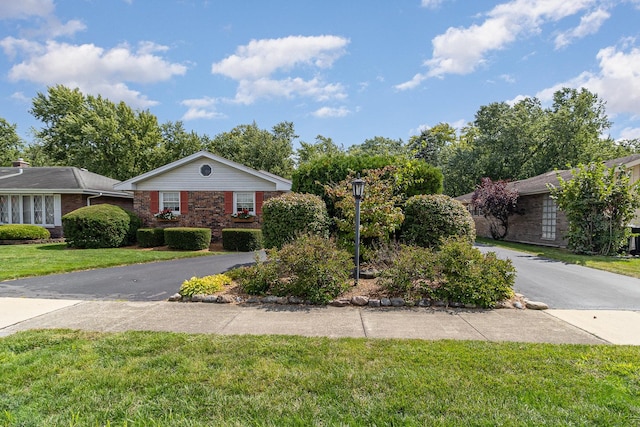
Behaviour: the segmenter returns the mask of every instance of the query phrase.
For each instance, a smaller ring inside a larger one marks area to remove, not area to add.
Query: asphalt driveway
[[[572,264],[567,264],[529,254],[488,245],[477,245],[482,252],[493,251],[501,258],[510,258],[517,270],[515,291],[521,293],[531,300],[543,301],[554,309],[607,310],[640,310],[640,279],[638,279]]]
[[[232,268],[253,263],[254,253],[237,252],[236,253],[158,262],[92,270],[0,282],[0,297],[48,298],[59,299],[102,300],[153,301],[165,300],[178,291],[182,282],[190,277],[210,275],[224,272]]]

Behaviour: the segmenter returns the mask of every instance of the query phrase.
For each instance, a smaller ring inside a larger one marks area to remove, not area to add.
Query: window
[[[56,216],[55,212],[60,210],[59,196],[49,195],[0,195],[0,224],[30,224],[46,226],[54,226]]]
[[[542,239],[549,240],[556,240],[556,229],[557,207],[554,199],[552,199],[549,195],[545,195],[543,200],[542,221]]]
[[[211,165],[207,164],[203,164],[200,168],[200,174],[204,177],[209,177],[212,173],[212,169]]]
[[[255,192],[235,192],[234,195],[234,204],[235,212],[240,212],[246,209],[248,212],[255,214]]]
[[[160,192],[160,198],[159,203],[160,211],[167,209],[177,214],[180,210],[180,192]]]

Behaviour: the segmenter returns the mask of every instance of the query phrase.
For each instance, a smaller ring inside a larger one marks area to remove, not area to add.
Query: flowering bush
[[[161,211],[155,214],[154,217],[160,219],[171,220],[177,218],[176,216],[171,209],[167,208],[166,208]]]
[[[241,211],[238,212],[231,215],[233,218],[244,219],[249,219],[254,217],[255,215],[251,213],[248,209],[247,210],[246,208]]]

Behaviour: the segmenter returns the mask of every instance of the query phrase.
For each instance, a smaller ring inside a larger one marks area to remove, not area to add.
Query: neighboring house
[[[568,222],[564,213],[557,208],[555,201],[551,198],[547,184],[559,186],[558,173],[565,180],[569,180],[573,177],[570,169],[550,172],[520,181],[509,182],[508,187],[517,189],[519,196],[517,206],[517,213],[509,218],[509,231],[504,240],[510,241],[563,247],[567,245],[566,234],[568,230]],[[472,193],[455,198],[465,204],[471,213],[476,225],[476,232],[478,236],[491,237],[488,220],[476,209],[471,204]],[[607,167],[624,165],[632,172],[631,183],[640,180],[640,153],[629,156],[604,162]],[[634,219],[629,225],[635,233],[640,232],[640,209]]]
[[[258,171],[205,151],[201,151],[118,184],[114,188],[121,191],[134,191],[134,210],[142,219],[145,227],[185,226],[211,228],[213,241],[221,239],[223,228],[241,227],[246,228],[260,228],[262,216],[262,204],[266,200],[291,190],[291,181],[264,171]],[[154,216],[164,210],[170,210],[176,218],[171,221],[159,219]],[[231,216],[244,210],[254,216],[242,221]]]
[[[20,159],[13,163],[13,167],[0,167],[0,224],[34,224],[48,228],[53,238],[62,237],[62,216],[76,209],[92,204],[107,203],[117,205],[129,210],[133,209],[133,195],[127,192],[114,190],[113,186],[121,181],[119,181],[74,167],[29,167],[29,164]]]

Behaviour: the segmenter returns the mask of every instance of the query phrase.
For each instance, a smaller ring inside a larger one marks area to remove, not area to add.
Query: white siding
[[[207,159],[199,159],[175,169],[136,184],[136,190],[183,191],[275,191],[275,184],[239,170]],[[213,171],[210,176],[205,177],[200,174],[200,167],[204,164],[212,165]]]

